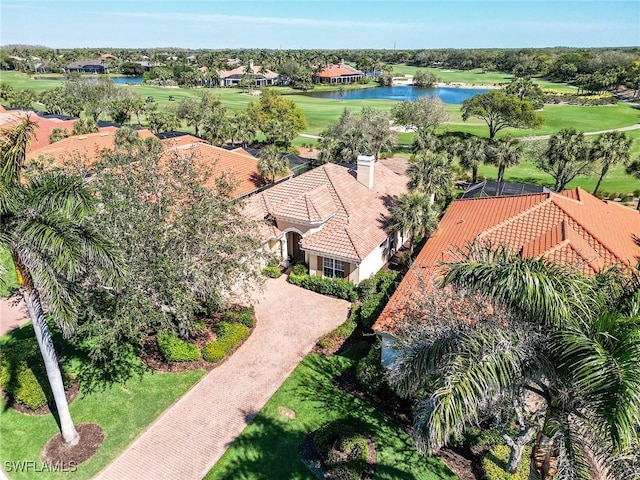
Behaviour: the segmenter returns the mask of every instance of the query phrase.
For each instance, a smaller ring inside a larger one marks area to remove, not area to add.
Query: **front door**
[[[287,235],[288,255],[291,257],[292,263],[300,262],[304,262],[304,253],[300,249],[301,235],[296,232],[288,232]]]

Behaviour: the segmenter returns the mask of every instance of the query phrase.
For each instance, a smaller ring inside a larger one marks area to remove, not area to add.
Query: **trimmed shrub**
[[[254,324],[254,313],[255,311],[253,306],[248,307],[243,307],[238,310],[229,310],[224,312],[223,317],[223,322],[233,322],[240,323],[244,325],[249,328],[253,328]]]
[[[375,276],[362,282],[358,288],[360,298],[362,302],[359,319],[360,325],[364,328],[369,330],[384,308],[389,299],[397,287],[399,272],[378,272]]]
[[[292,271],[289,275],[288,281],[293,284],[318,293],[339,298],[353,302],[357,300],[358,295],[354,284],[349,281],[339,278],[324,277],[315,275],[311,276],[307,274],[299,275]]]
[[[262,269],[262,273],[266,276],[272,278],[279,278],[282,274],[282,273],[279,267],[267,265]]]
[[[365,437],[347,421],[340,419],[325,425],[316,431],[313,436],[313,445],[322,460],[323,468],[335,478],[342,480],[359,480],[365,471],[368,454],[368,443]]]
[[[159,349],[166,361],[173,362],[182,362],[195,361],[201,358],[198,346],[181,339],[178,336],[171,332],[161,332],[157,334],[157,341]]]
[[[223,321],[215,325],[216,332],[218,336],[217,340],[208,343],[203,350],[203,358],[210,362],[216,363],[222,361],[229,353],[232,350],[249,336],[249,329],[243,323],[234,323]]]
[[[530,463],[531,447],[524,447],[522,456],[522,460],[515,474],[510,474],[507,470],[507,466],[510,454],[510,450],[508,446],[504,445],[497,445],[487,452],[482,461],[483,471],[487,480],[528,480],[530,472]]]
[[[384,380],[383,368],[381,364],[381,350],[378,345],[373,345],[366,357],[362,358],[358,363],[356,370],[356,377],[359,384],[370,394],[374,394],[378,392]]]
[[[297,263],[292,267],[291,274],[299,276],[308,274],[308,265],[304,263]]]
[[[2,345],[0,363],[0,387],[17,402],[30,409],[35,410],[44,405],[52,398],[46,372],[36,339],[35,337],[9,343]],[[61,366],[65,387],[70,386],[70,378]]]

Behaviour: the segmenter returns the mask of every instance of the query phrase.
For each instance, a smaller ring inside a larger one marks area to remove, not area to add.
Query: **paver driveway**
[[[256,308],[258,323],[251,337],[224,364],[210,372],[191,390],[161,416],[111,464],[96,478],[119,480],[201,480],[224,452],[313,346],[318,337],[345,322],[349,304],[345,301],[329,298],[288,284],[284,276],[275,280],[268,280],[263,293],[257,295],[259,299]]]

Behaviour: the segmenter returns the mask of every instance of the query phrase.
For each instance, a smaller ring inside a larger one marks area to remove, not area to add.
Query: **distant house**
[[[141,60],[143,61],[137,61],[131,62],[140,65],[144,70],[145,71],[150,71],[153,67],[154,65],[150,63],[150,62],[146,60]]]
[[[432,281],[441,275],[442,263],[456,261],[458,248],[465,249],[469,242],[480,241],[497,246],[506,245],[513,253],[525,258],[545,258],[560,265],[576,268],[589,276],[614,265],[635,266],[640,259],[640,212],[613,202],[601,201],[580,188],[557,193],[548,191],[541,193],[459,199],[452,202],[439,224],[437,231],[429,238],[383,311],[373,326],[374,331],[382,338],[383,363],[388,365],[394,358],[392,346],[397,332],[407,314],[418,311],[422,292],[431,288]],[[438,321],[431,317],[423,321]]]
[[[108,67],[99,60],[78,60],[80,61],[73,62],[67,65],[66,71],[72,73],[82,73],[103,74],[108,73]]]
[[[238,87],[243,79],[248,77],[252,79],[256,87],[263,87],[273,85],[277,82],[279,75],[272,71],[264,69],[262,66],[257,66],[250,62],[249,66],[241,66],[228,70],[222,70],[218,72],[219,81],[219,85],[223,87]]]
[[[309,274],[314,275],[344,278],[357,283],[373,275],[382,268],[402,242],[401,235],[390,235],[386,230],[386,217],[393,199],[407,191],[407,177],[398,175],[374,160],[373,156],[359,156],[357,166],[330,163],[318,167],[248,198],[246,209],[250,217],[263,222],[263,240],[269,251],[280,260],[283,266],[302,260],[309,265]]]
[[[327,66],[322,70],[313,76],[316,83],[345,84],[353,83],[357,82],[365,76],[364,72],[360,71],[342,61],[338,64],[331,64]]]

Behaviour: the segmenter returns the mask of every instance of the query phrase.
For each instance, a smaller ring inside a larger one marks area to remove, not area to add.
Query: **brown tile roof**
[[[114,150],[115,134],[119,128],[115,127],[103,127],[96,133],[81,135],[75,135],[31,151],[27,155],[27,160],[31,160],[43,156],[54,160],[55,164],[61,166],[68,160],[75,157],[80,157],[90,169],[92,168],[99,159],[102,152],[106,150]],[[153,133],[145,129],[136,131],[142,139],[154,137]]]
[[[27,148],[27,153],[49,145],[49,137],[55,128],[65,128],[71,133],[75,120],[64,120],[55,118],[39,116],[36,112],[24,110],[6,110],[3,108],[0,112],[0,128],[6,129],[10,129],[15,126],[20,122],[28,115],[32,121],[36,122],[38,126],[35,130],[35,137],[30,143]]]
[[[192,135],[186,134],[184,135],[178,135],[173,137],[165,138],[160,140],[164,148],[179,147],[179,146],[190,145],[198,143],[209,143],[204,140],[198,137]]]
[[[356,180],[354,171],[344,166],[330,163],[316,168],[299,176],[275,186],[250,198],[247,204],[247,212],[254,218],[263,220],[282,212],[286,213],[285,217],[307,221],[312,218],[330,217],[320,229],[303,237],[300,244],[303,249],[323,255],[342,258],[358,263],[387,238],[384,216],[388,214],[388,205],[394,198],[407,191],[406,178],[395,174],[380,163],[376,163],[374,173],[374,185],[371,190]],[[265,230],[268,234],[268,238],[277,238],[283,233],[272,223]]]
[[[258,174],[258,160],[247,152],[241,153],[237,150],[229,150],[211,145],[196,137],[190,137],[198,141],[194,143],[185,143],[167,148],[167,153],[174,151],[186,155],[193,155],[194,159],[210,167],[212,175],[211,182],[215,182],[215,179],[225,173],[231,174],[236,182],[232,195],[236,197],[241,197],[249,194],[265,186],[265,182]],[[179,140],[185,136],[161,141],[165,144],[170,140]],[[291,172],[276,178],[278,180],[290,176]]]
[[[617,264],[635,265],[640,257],[640,212],[613,202],[602,201],[579,188],[555,193],[457,200],[452,203],[440,222],[438,229],[427,242],[375,324],[374,329],[381,331],[392,331],[412,295],[424,285],[422,277],[431,277],[438,272],[440,262],[455,261],[455,248],[462,248],[477,239],[491,242],[496,245],[506,244],[512,251],[526,257],[544,257],[564,265],[577,266],[586,274],[593,274],[602,269]]]
[[[342,63],[338,64],[331,64],[325,67],[323,70],[315,75],[322,78],[330,78],[351,75],[360,75],[364,76],[364,72],[358,70],[354,68],[347,64]]]

